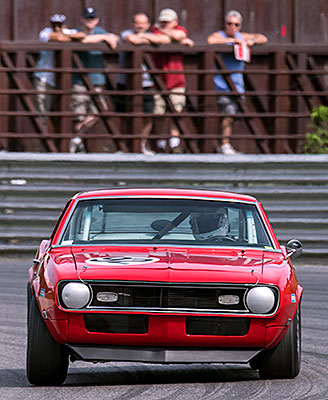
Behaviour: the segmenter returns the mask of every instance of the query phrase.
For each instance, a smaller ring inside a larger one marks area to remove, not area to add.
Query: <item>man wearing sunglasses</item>
[[[241,32],[242,16],[237,10],[230,10],[225,17],[225,25],[224,29],[213,33],[207,38],[207,42],[210,44],[245,45],[249,48],[257,44],[265,44],[268,40],[263,34],[257,33],[251,33]],[[236,150],[230,145],[230,138],[232,134],[232,129],[233,117],[223,117],[221,128],[223,137],[220,149],[221,154],[232,155],[237,154]],[[238,105],[233,96],[225,95],[218,96],[218,106],[221,113],[234,115],[238,113]],[[227,69],[244,71],[244,60],[236,59],[233,52],[229,53],[221,53],[221,57]],[[221,92],[230,92],[230,89],[223,75],[215,75],[214,80],[215,90]],[[244,81],[242,73],[232,73],[230,76],[238,93],[244,93],[245,89]]]

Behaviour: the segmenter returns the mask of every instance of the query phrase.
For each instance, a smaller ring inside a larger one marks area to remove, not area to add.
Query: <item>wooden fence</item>
[[[157,47],[121,45],[114,51],[104,44],[90,45],[75,43],[60,44],[56,43],[41,44],[37,42],[9,42],[0,42],[0,146],[7,151],[29,151],[68,152],[73,130],[73,119],[79,115],[71,112],[72,73],[82,73],[84,83],[98,110],[99,122],[83,134],[88,152],[140,152],[140,134],[145,118],[150,116],[142,112],[142,64],[146,64],[155,84],[152,93],[164,94],[168,112],[164,115],[152,115],[153,127],[150,137],[150,144],[156,152],[156,139],[169,137],[168,123],[173,120],[179,128],[184,153],[216,153],[221,137],[220,122],[224,114],[218,112],[216,99],[220,92],[214,92],[213,77],[220,70],[231,89],[230,95],[239,103],[240,113],[235,121],[232,144],[241,153],[301,153],[306,133],[310,130],[310,114],[313,107],[321,104],[328,105],[328,57],[328,47],[321,45],[293,45],[269,44],[252,48],[252,62],[247,64],[244,74],[246,89],[243,100],[237,93],[219,53],[231,51],[230,46],[218,46],[200,45],[190,48],[179,45],[166,45]],[[184,53],[184,72],[187,82],[187,104],[183,112],[177,114],[169,99],[161,78],[162,71],[155,68],[151,57],[154,52]],[[36,70],[37,57],[41,49],[55,51],[57,65],[53,70],[56,74],[57,87],[47,92],[55,96],[56,101],[54,110],[45,115],[38,112],[35,103],[36,91],[33,86],[33,74]],[[105,70],[92,70],[106,74],[106,85],[103,92],[107,103],[106,107],[100,102],[87,74],[91,69],[84,69],[77,52],[101,49],[104,55]],[[118,54],[123,51],[127,53],[127,91],[116,90],[116,81],[119,73]],[[126,113],[117,112],[116,99],[123,94],[127,105]],[[49,116],[48,127],[42,123],[41,116]]]

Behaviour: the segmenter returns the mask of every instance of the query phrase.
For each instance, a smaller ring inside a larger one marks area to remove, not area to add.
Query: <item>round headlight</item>
[[[259,314],[264,314],[270,312],[274,306],[275,302],[275,296],[273,290],[268,287],[262,287],[258,286],[260,287],[255,287],[249,290],[246,296],[246,304],[249,309],[252,313]]]
[[[71,282],[66,284],[63,289],[61,295],[62,301],[67,308],[78,309],[82,308],[86,306],[90,300],[91,295],[88,286],[80,282]]]

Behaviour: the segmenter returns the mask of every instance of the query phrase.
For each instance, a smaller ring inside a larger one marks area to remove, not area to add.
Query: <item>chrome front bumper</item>
[[[118,361],[157,363],[238,363],[247,363],[255,356],[263,350],[261,349],[227,349],[203,348],[182,348],[138,347],[125,347],[117,346],[113,347],[107,346],[97,346],[69,344],[67,346],[71,355],[76,359],[95,362]]]

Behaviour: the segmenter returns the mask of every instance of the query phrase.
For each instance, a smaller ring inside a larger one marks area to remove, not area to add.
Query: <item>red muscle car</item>
[[[37,385],[53,385],[63,383],[67,375],[69,361],[81,360],[94,362],[125,361],[156,363],[249,363],[253,369],[258,369],[260,377],[266,379],[295,377],[299,373],[301,360],[301,319],[300,309],[302,289],[297,280],[290,258],[301,254],[302,246],[298,240],[291,240],[286,247],[280,245],[261,205],[254,197],[210,190],[135,188],[92,191],[78,194],[68,201],[49,239],[42,241],[35,260],[29,271],[28,304],[27,376],[30,383]]]

